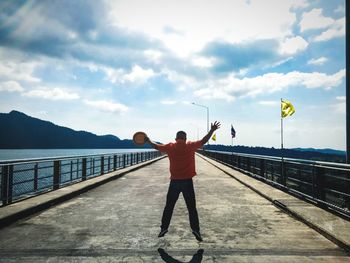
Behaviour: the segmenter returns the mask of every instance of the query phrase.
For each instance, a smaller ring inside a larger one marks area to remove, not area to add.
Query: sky
[[[112,134],[122,139],[130,139],[136,131],[145,131],[151,139],[165,143],[173,141],[178,130],[185,130],[189,140],[201,139],[207,131],[207,109],[191,103],[208,106],[210,122],[219,121],[223,124],[216,134],[217,140],[210,143],[232,145],[230,126],[236,129],[235,145],[274,147],[279,149],[281,141],[280,99],[288,99],[296,109],[295,115],[283,119],[284,148],[330,148],[342,150],[346,149],[345,82],[345,0],[339,0],[199,0],[110,0],[66,0],[36,1],[2,0],[0,4],[0,112],[6,113],[14,110],[73,129],[89,131],[99,135]]]

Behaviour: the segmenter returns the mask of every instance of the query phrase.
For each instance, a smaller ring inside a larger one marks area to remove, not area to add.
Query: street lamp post
[[[207,132],[209,132],[209,107],[195,103],[196,102],[192,102],[192,106],[193,105],[201,107],[206,108],[207,112]]]

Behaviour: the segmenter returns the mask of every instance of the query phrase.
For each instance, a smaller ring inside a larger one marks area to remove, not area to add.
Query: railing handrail
[[[79,158],[89,157],[115,155],[131,154],[135,153],[139,153],[152,152],[157,150],[150,149],[146,151],[137,151],[127,152],[125,151],[121,152],[103,153],[84,155],[79,155],[59,156],[48,157],[34,158],[12,159],[10,160],[0,160],[0,165],[24,164],[35,162],[43,162],[61,160],[69,160]]]
[[[350,165],[327,162],[313,161],[299,159],[283,158],[283,163],[281,157],[270,157],[232,152],[199,150],[199,152],[211,158],[249,175],[279,188],[289,193],[294,194],[322,207],[330,210],[345,218],[350,219]]]
[[[295,162],[308,164],[318,166],[330,166],[333,168],[335,167],[339,168],[343,168],[350,169],[350,164],[340,163],[331,162],[317,161],[304,159],[290,158],[283,157],[283,161],[291,162]],[[262,155],[248,154],[235,152],[219,151],[209,150],[205,150],[203,151],[210,152],[215,152],[225,154],[233,154],[239,156],[262,159],[276,161],[282,161],[282,157],[272,156]]]
[[[15,200],[18,201],[22,199],[40,194],[49,191],[53,191],[70,184],[74,183],[78,183],[98,176],[102,176],[111,172],[154,159],[162,155],[159,151],[153,150],[136,151],[103,153],[86,155],[63,156],[10,160],[6,160],[0,163],[0,200],[3,206],[10,204]]]

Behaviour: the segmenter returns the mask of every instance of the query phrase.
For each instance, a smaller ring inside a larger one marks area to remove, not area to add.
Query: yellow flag
[[[291,102],[290,102],[287,100],[282,100],[281,103],[281,114],[282,118],[284,118],[288,116],[290,116],[295,113],[295,109]]]
[[[215,133],[212,137],[212,140],[215,141],[216,141],[216,135]]]

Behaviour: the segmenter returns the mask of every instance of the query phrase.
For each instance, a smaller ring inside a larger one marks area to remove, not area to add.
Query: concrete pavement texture
[[[25,217],[34,213],[48,208],[51,206],[65,201],[84,192],[92,189],[110,181],[117,179],[128,173],[141,168],[150,164],[166,156],[162,156],[157,158],[150,160],[137,164],[108,173],[101,176],[94,177],[84,181],[66,186],[54,191],[51,191],[19,201],[1,208],[0,211],[0,228],[12,223],[17,220]]]
[[[117,180],[111,181],[67,201],[28,217],[0,230],[0,262],[350,262],[350,257],[341,249],[316,231],[290,216],[272,204],[267,200],[203,159],[196,157],[197,175],[194,180],[201,230],[204,241],[199,244],[190,231],[187,208],[181,195],[176,205],[169,231],[164,238],[157,238],[161,218],[169,182],[169,160],[165,158],[141,169],[130,172]]]
[[[232,177],[237,180],[280,207],[292,215],[329,238],[331,240],[341,246],[350,251],[350,222],[343,218],[305,201],[297,198],[276,188],[274,188],[267,184],[261,181],[246,175],[223,164],[203,156],[199,155],[205,160],[214,165]]]

